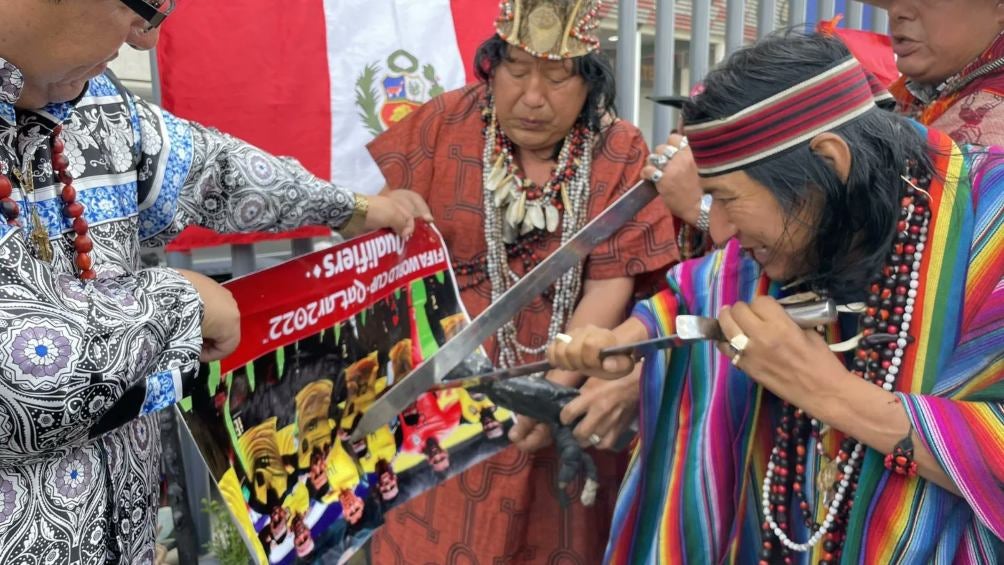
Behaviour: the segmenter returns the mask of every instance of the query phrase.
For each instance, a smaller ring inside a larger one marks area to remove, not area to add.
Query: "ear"
[[[826,161],[834,170],[843,183],[847,182],[849,177],[852,161],[850,149],[845,140],[836,134],[827,132],[815,136],[810,142],[810,150],[815,154]]]

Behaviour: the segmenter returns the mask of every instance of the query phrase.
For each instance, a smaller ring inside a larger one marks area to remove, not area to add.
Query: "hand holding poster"
[[[459,299],[443,242],[433,228],[421,223],[407,243],[390,233],[374,233],[228,283],[242,311],[242,344],[229,358],[209,366],[182,407],[185,420],[256,560],[263,564],[310,563],[324,556],[326,562],[346,558],[380,526],[384,512],[498,451],[506,443],[505,432],[513,417],[486,398],[461,389],[425,394],[395,420],[361,442],[349,443],[348,436],[367,407],[469,321]],[[480,350],[466,362],[471,374],[491,368],[488,360]]]

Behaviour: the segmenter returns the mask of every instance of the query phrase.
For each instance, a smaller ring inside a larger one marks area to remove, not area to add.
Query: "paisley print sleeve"
[[[325,225],[336,229],[346,224],[352,215],[354,204],[354,193],[314,176],[294,159],[277,157],[229,135],[176,117],[156,106],[134,98],[141,138],[139,171],[140,235],[145,244],[157,245],[168,241],[188,225],[200,225],[221,233],[291,230],[306,225]]]
[[[52,452],[82,444],[92,436],[92,427],[124,398],[137,405],[132,414],[163,407],[171,396],[171,386],[198,369],[203,308],[200,297],[187,280],[173,270],[155,269],[83,283],[70,273],[54,273],[50,266],[32,257],[19,230],[14,230],[0,237],[0,431],[0,467],[52,456]],[[140,385],[141,397],[129,400],[128,394]]]

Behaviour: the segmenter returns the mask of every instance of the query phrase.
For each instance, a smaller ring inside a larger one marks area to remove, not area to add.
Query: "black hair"
[[[857,118],[831,130],[850,146],[852,164],[847,183],[843,182],[828,162],[810,150],[808,141],[767,160],[743,169],[750,177],[766,187],[778,201],[789,223],[811,203],[818,206],[818,213],[810,221],[811,240],[807,251],[808,283],[838,299],[861,299],[870,281],[881,269],[890,251],[899,215],[907,162],[917,163],[914,170],[921,176],[931,175],[932,169],[926,140],[908,120],[876,107]],[[837,39],[796,30],[784,30],[768,36],[752,46],[737,51],[720,67],[710,72],[704,81],[706,91],[684,104],[684,123],[693,124],[726,117],[824,71],[850,56],[846,47]]]
[[[613,69],[606,57],[595,50],[583,56],[571,58],[573,75],[582,77],[588,89],[587,98],[579,118],[593,133],[600,133],[609,120],[617,116],[615,102],[616,89]],[[507,57],[511,45],[496,34],[479,46],[474,61],[474,74],[483,83],[489,83],[496,70]]]

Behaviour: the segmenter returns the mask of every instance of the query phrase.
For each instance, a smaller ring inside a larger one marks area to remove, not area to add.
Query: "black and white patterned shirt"
[[[24,83],[17,67],[0,58],[0,171],[14,183],[13,199],[21,205],[20,228],[0,222],[0,563],[152,563],[159,474],[159,430],[154,412],[179,401],[181,381],[197,372],[201,338],[202,303],[191,285],[173,269],[141,269],[140,245],[160,246],[188,225],[198,224],[220,232],[281,231],[309,224],[343,226],[352,215],[353,194],[311,175],[293,160],[276,158],[237,139],[178,118],[129,94],[105,75],[92,80],[79,100],[31,112],[14,109]],[[49,138],[55,125],[62,124],[65,154],[94,244],[92,255],[98,279],[84,284],[73,274],[72,222],[61,214],[60,184],[53,174]],[[54,246],[52,263],[41,262],[29,238],[33,211],[37,212]],[[26,195],[12,170],[27,171],[29,161],[34,174],[35,192]],[[121,421],[129,413],[129,422],[108,432],[108,421]]]

